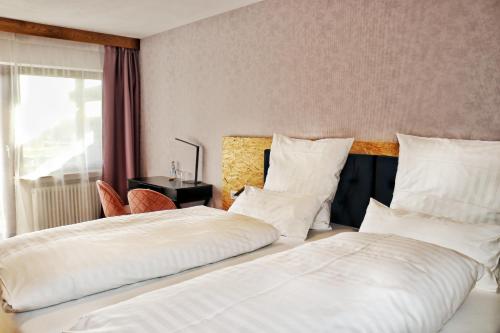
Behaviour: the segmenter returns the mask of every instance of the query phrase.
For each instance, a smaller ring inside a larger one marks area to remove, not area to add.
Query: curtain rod
[[[42,24],[31,22],[0,17],[0,31],[38,36],[52,38],[88,43],[135,49],[140,49],[140,40],[135,38],[126,37],[89,31]]]

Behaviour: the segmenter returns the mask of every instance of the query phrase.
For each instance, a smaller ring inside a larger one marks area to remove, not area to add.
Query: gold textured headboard
[[[222,203],[224,209],[228,209],[233,201],[231,198],[231,191],[235,191],[241,188],[245,185],[250,185],[262,187],[264,182],[263,178],[264,168],[264,150],[271,148],[272,137],[246,137],[228,136],[223,138],[222,153],[222,175],[223,179],[222,188]],[[398,156],[399,148],[398,144],[394,142],[355,141],[349,153],[357,154],[391,156]]]

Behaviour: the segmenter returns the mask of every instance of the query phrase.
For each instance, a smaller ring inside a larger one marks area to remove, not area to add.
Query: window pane
[[[102,121],[101,96],[101,80],[34,75],[26,75],[22,74],[19,81],[20,87],[19,105],[16,109],[16,142],[21,150],[20,177],[34,179],[39,177],[51,175],[57,172],[70,173],[85,170],[100,170],[102,163],[101,134]]]

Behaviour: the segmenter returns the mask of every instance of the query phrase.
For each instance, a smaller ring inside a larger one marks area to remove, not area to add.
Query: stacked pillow
[[[322,202],[317,196],[293,194],[295,193],[269,191],[250,186],[246,186],[245,191],[240,194],[237,199],[230,208],[229,212],[240,214],[256,218],[264,221],[272,225],[280,231],[281,235],[298,240],[303,240],[307,237],[308,231],[314,218],[321,206]]]
[[[398,139],[400,146],[399,160],[394,193],[390,208],[398,208],[450,218],[467,223],[481,223],[500,224],[500,142],[427,138],[398,134]]]
[[[363,223],[360,228],[360,232],[393,234],[431,243],[457,251],[475,260],[484,265],[485,269],[483,276],[478,286],[485,290],[496,291],[497,287],[493,272],[499,269],[500,251],[500,225],[490,224],[472,224],[460,222],[445,218],[399,209],[391,209],[371,198]]]
[[[229,210],[231,212],[250,216],[261,219],[275,226],[285,236],[305,240],[309,228],[326,230],[330,228],[330,212],[331,202],[337,189],[340,175],[349,153],[354,139],[325,139],[313,141],[309,140],[292,139],[285,136],[274,134],[271,148],[270,165],[263,191],[253,187],[246,187],[244,192],[238,197]]]
[[[492,283],[493,274],[500,275],[499,259],[500,253],[500,142],[443,139],[439,138],[427,138],[398,134],[398,139],[400,146],[399,159],[395,187],[390,209],[373,200],[369,204],[360,232],[389,233],[424,241],[453,249],[476,260],[485,266],[485,274],[479,285],[488,289],[497,289],[497,283]]]
[[[354,139],[350,138],[340,139],[323,139],[314,141],[308,140],[292,139],[282,135],[274,134],[271,149],[270,164],[264,188],[266,190],[317,196],[323,202],[321,208],[315,218],[311,229],[325,230],[329,229],[331,202],[336,192],[341,172],[344,166]]]

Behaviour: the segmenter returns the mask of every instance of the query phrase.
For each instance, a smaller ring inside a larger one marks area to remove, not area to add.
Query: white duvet
[[[110,218],[36,232],[19,236],[0,242],[0,276],[2,301],[5,310],[20,312],[48,306],[136,282],[179,272],[184,270],[218,261],[257,249],[273,242],[279,238],[279,232],[270,225],[252,218],[202,206],[190,208]]]
[[[82,317],[69,332],[147,333],[186,332],[413,332],[436,332],[444,325],[466,298],[482,271],[482,265],[456,252],[427,243],[396,236],[361,233],[343,233],[336,236],[301,246],[292,250],[261,258],[254,261],[218,271],[172,286],[142,295],[127,301],[98,310]]]

